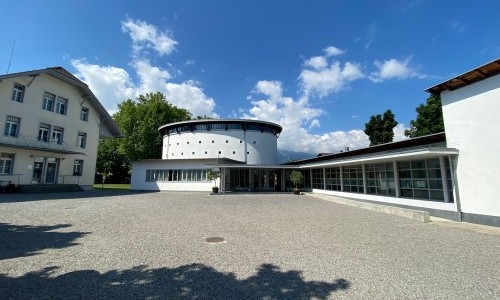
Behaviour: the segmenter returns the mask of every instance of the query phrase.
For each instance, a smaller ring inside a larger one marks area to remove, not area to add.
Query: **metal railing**
[[[77,175],[60,175],[59,178],[60,178],[59,183],[62,184],[79,184],[79,179],[80,181],[81,176]]]
[[[20,177],[24,174],[0,174],[0,187],[4,187],[8,185],[9,184],[13,184],[16,186],[18,186],[20,182]]]
[[[26,148],[32,148],[52,150],[65,151],[74,151],[79,150],[74,147],[69,147],[65,142],[58,143],[50,141],[45,141],[39,140],[38,136],[29,136],[20,134],[16,137],[13,137],[4,135],[0,135],[0,144],[9,145]]]

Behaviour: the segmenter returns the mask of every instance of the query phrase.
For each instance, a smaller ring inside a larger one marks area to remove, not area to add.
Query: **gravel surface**
[[[206,193],[145,193],[94,191],[78,193],[33,195],[0,195],[0,299],[108,299],[112,298],[209,299],[500,299],[500,236],[430,223],[421,223],[403,218],[337,204],[311,197],[277,194],[211,196]]]

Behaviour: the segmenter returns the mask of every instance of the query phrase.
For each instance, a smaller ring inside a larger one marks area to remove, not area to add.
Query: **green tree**
[[[364,132],[368,135],[370,142],[370,146],[386,143],[392,142],[394,137],[393,129],[397,126],[398,122],[395,120],[395,116],[389,108],[383,115],[379,114],[371,116],[369,122],[365,124],[365,128]]]
[[[105,139],[100,141],[99,141],[97,157],[96,167],[96,171],[99,175],[106,174],[111,174],[107,180],[107,182],[112,183],[128,183],[130,178],[129,173],[130,168],[129,164],[126,159],[124,154],[119,151],[120,141],[119,139]],[[101,178],[96,178],[96,182],[99,183],[101,182]]]
[[[417,119],[410,121],[410,129],[404,131],[405,136],[412,138],[431,134],[435,133],[444,132],[444,126],[442,110],[441,100],[439,95],[432,95],[427,98],[426,104],[421,104],[416,108],[417,114]]]
[[[125,135],[125,138],[121,139],[118,151],[123,154],[128,161],[132,161],[144,159],[156,159],[161,158],[162,146],[162,137],[158,131],[159,127],[168,123],[190,120],[191,116],[190,112],[185,109],[179,108],[166,101],[164,94],[157,92],[139,96],[136,101],[129,99],[118,105],[118,111],[113,117]]]

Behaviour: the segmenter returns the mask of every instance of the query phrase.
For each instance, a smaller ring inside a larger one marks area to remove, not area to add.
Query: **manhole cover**
[[[220,243],[225,241],[226,240],[222,237],[208,237],[204,240],[208,243]]]

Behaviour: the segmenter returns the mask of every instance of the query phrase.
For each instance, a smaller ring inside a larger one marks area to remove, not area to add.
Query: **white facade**
[[[463,213],[496,216],[500,216],[500,199],[498,187],[500,180],[500,139],[498,134],[500,106],[500,74],[452,91],[442,91],[441,96],[446,136],[448,145],[459,149],[460,153],[456,165],[457,184],[459,188],[459,199]]]
[[[50,68],[42,70],[4,75],[0,76],[0,125],[2,129],[0,133],[0,168],[0,180],[5,183],[9,181],[19,185],[40,184],[77,184],[87,189],[91,188],[94,180],[98,141],[99,137],[122,136],[109,115],[98,102],[86,85],[61,68]]]

